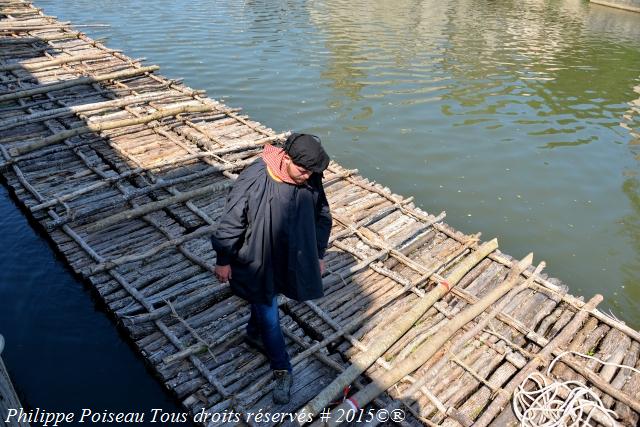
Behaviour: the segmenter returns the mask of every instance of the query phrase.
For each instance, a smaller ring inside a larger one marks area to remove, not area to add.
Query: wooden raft
[[[23,1],[0,0],[0,144],[3,179],[20,203],[43,228],[74,271],[88,281],[161,379],[189,411],[288,412],[298,411],[390,329],[435,288],[448,290],[407,332],[352,384],[355,390],[388,373],[446,329],[454,335],[418,369],[406,375],[371,404],[378,408],[402,408],[408,414],[402,425],[504,425],[515,420],[509,402],[518,378],[533,370],[544,368],[562,349],[573,349],[628,366],[640,367],[640,333],[594,309],[598,297],[588,304],[566,293],[566,286],[529,266],[513,276],[519,286],[500,301],[457,330],[448,326],[468,309],[478,306],[515,267],[514,259],[495,250],[479,259],[479,235],[466,235],[442,223],[444,216],[425,213],[406,199],[332,162],[324,178],[334,220],[324,285],[327,296],[312,302],[281,301],[282,324],[296,375],[291,404],[276,408],[271,399],[272,378],[265,358],[242,342],[242,333],[249,314],[248,306],[214,278],[215,255],[209,241],[224,204],[226,193],[237,173],[259,156],[263,145],[285,137],[197,91],[153,73],[158,69],[109,49]],[[554,367],[552,377],[581,379],[603,397],[606,406],[615,410],[622,425],[636,425],[640,415],[640,376],[627,369],[605,367],[570,356]],[[457,267],[469,264],[459,282],[447,282]],[[249,421],[250,425],[274,425]]]

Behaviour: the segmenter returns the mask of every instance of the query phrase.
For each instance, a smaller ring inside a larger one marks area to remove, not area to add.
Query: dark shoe
[[[261,338],[257,337],[257,338],[251,335],[247,334],[245,334],[244,340],[249,346],[258,351],[266,355],[266,350],[263,343]]]
[[[279,404],[285,404],[289,403],[290,399],[290,392],[293,378],[291,373],[286,370],[274,370],[275,386],[273,392],[273,399],[274,403]]]

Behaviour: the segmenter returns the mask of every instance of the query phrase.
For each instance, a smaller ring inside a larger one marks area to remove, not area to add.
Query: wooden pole
[[[65,107],[35,112],[31,114],[13,117],[0,121],[0,130],[4,130],[30,123],[41,121],[88,111],[92,111],[123,106],[168,98],[173,95],[164,91],[155,91],[140,95],[130,96],[115,100],[84,104]],[[175,96],[183,96],[179,93],[175,93]]]
[[[24,44],[41,43],[45,42],[61,40],[72,39],[78,38],[80,34],[79,32],[73,32],[71,33],[57,34],[53,36],[26,37],[12,38],[6,38],[0,39],[0,46],[5,45]]]
[[[130,209],[102,219],[90,225],[85,231],[88,233],[95,233],[95,232],[111,226],[120,222],[140,217],[147,214],[167,207],[177,203],[181,203],[195,197],[202,196],[206,194],[222,191],[230,187],[234,183],[225,181],[225,182],[208,185],[204,187],[178,194],[177,196],[170,197],[143,205],[135,209]]]
[[[64,140],[70,137],[92,132],[100,132],[106,130],[148,123],[155,120],[188,112],[205,112],[213,110],[210,106],[204,105],[195,105],[191,104],[178,107],[162,109],[150,114],[140,117],[92,124],[62,131],[48,137],[35,140],[13,148],[9,150],[10,154],[14,156],[20,155]]]
[[[145,171],[142,168],[132,169],[133,170],[126,171],[121,174],[106,178],[100,181],[95,182],[87,186],[69,193],[64,194],[39,204],[30,207],[31,212],[36,212],[43,209],[49,208],[59,203],[62,203],[66,201],[116,182],[139,174]]]
[[[481,246],[474,252],[467,257],[447,276],[446,281],[441,282],[421,299],[403,316],[380,335],[373,339],[368,351],[361,353],[356,357],[350,366],[303,408],[302,412],[315,417],[343,388],[351,383],[363,372],[367,369],[412,327],[424,314],[431,306],[449,292],[449,290],[459,282],[465,274],[490,253],[497,249],[499,243],[494,239]]]
[[[455,354],[459,352],[467,342],[480,333],[487,325],[494,318],[501,312],[506,304],[520,292],[530,286],[533,281],[534,274],[524,281],[525,282],[512,289],[507,296],[498,304],[472,328],[463,335],[449,350],[449,354]],[[426,375],[420,380],[415,383],[403,393],[401,399],[409,398],[431,379],[433,375]],[[444,368],[448,361],[448,357],[445,355],[430,369],[434,376]],[[540,273],[546,264],[542,261],[535,271],[536,275]]]
[[[159,66],[148,66],[101,75],[97,75],[89,77],[80,77],[75,79],[62,82],[45,84],[29,89],[14,91],[0,95],[0,102],[4,102],[21,98],[63,89],[84,84],[91,84],[102,81],[135,76],[138,75],[155,71],[159,69]]]
[[[32,71],[64,64],[72,62],[76,62],[100,59],[104,58],[105,59],[110,58],[103,53],[94,53],[92,54],[88,54],[68,56],[45,61],[26,63],[17,63],[1,66],[0,67],[0,71],[25,70]]]
[[[89,276],[105,271],[109,270],[115,267],[126,263],[143,260],[149,258],[165,249],[176,247],[187,241],[215,232],[216,225],[209,225],[207,226],[201,227],[191,233],[182,235],[181,236],[164,242],[158,245],[153,246],[152,248],[144,252],[127,255],[109,260],[104,261],[94,266],[82,270],[82,274]],[[214,269],[202,265],[201,267],[206,270],[212,271]]]
[[[500,285],[491,291],[476,303],[468,307],[448,322],[438,333],[422,344],[408,357],[396,364],[394,368],[376,377],[372,378],[372,382],[353,396],[347,401],[332,411],[332,416],[327,422],[328,427],[338,425],[335,415],[341,410],[348,411],[352,409],[354,402],[358,407],[363,407],[405,376],[410,374],[424,364],[432,356],[462,327],[474,319],[513,288],[520,278],[520,274],[531,264],[532,258],[531,253],[514,266],[508,278]]]

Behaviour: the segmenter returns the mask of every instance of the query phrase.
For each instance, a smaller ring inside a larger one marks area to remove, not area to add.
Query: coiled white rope
[[[640,370],[628,366],[606,362],[594,357],[573,351],[566,351],[557,356],[547,368],[547,377],[536,371],[529,375],[518,387],[513,396],[513,411],[523,427],[577,427],[588,426],[591,419],[596,412],[600,412],[609,425],[617,425],[615,411],[606,408],[599,397],[584,384],[577,381],[558,382],[549,380],[549,376],[553,367],[558,360],[567,354],[572,354],[589,359],[595,360],[602,364],[614,366],[631,370],[640,374]]]

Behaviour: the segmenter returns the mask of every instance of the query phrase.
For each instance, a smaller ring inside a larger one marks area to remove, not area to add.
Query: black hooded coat
[[[212,245],[217,254],[217,265],[231,265],[231,290],[238,296],[252,303],[270,304],[274,296],[280,293],[295,300],[302,301],[323,297],[323,291],[319,262],[324,256],[328,243],[332,221],[328,204],[322,184],[322,175],[314,172],[304,185],[295,185],[276,181],[270,177],[265,162],[260,158],[245,169],[238,177],[228,197],[218,227],[212,237]]]

